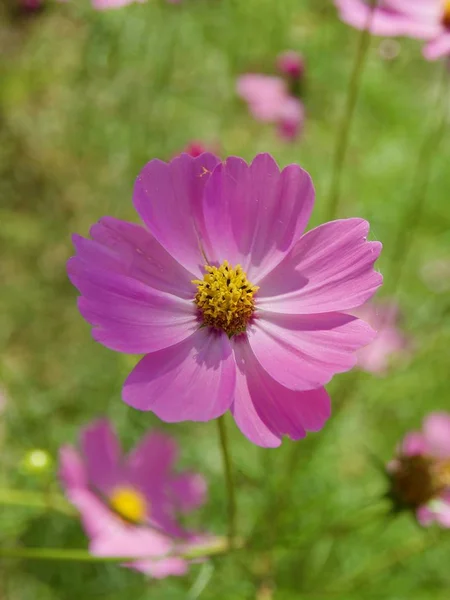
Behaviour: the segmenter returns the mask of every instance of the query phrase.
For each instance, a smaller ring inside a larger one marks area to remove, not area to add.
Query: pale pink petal
[[[80,443],[83,456],[89,481],[92,484],[101,492],[107,494],[112,487],[120,480],[123,472],[121,450],[118,439],[109,422],[104,418],[93,423],[82,430],[80,438]]]
[[[201,328],[189,338],[177,345],[148,355],[141,360],[129,376],[124,385],[123,396],[126,403],[140,410],[151,410],[161,419],[168,422],[175,422],[187,420],[204,421],[216,418],[225,412],[230,406],[235,384],[235,366],[229,340],[225,333],[220,333],[208,328]]]
[[[92,226],[90,230],[91,240],[85,240],[79,236],[74,236],[74,243],[79,257],[90,266],[94,261],[98,268],[111,269],[140,281],[153,288],[191,300],[193,291],[192,274],[178,263],[145,228],[139,225],[116,219],[112,217],[103,217],[100,221]],[[110,257],[115,257],[112,266]]]
[[[405,437],[402,442],[401,447],[401,453],[408,456],[422,455],[428,453],[429,447],[424,435],[420,432],[409,432]]]
[[[441,57],[446,56],[450,54],[450,33],[443,33],[430,42],[424,47],[423,54],[427,60],[435,60]]]
[[[148,482],[149,487],[158,486],[163,486],[169,482],[171,478],[171,472],[178,458],[179,450],[176,440],[162,432],[156,431],[152,431],[145,436],[127,457],[126,464],[127,471],[139,482]]]
[[[354,218],[326,223],[306,233],[297,243],[289,254],[269,275],[259,282],[260,287],[257,303],[263,309],[280,313],[309,314],[349,310],[359,306],[369,299],[382,283],[382,276],[372,268],[383,246],[378,242],[367,242],[369,224],[362,219]]]
[[[200,474],[187,472],[184,472],[175,476],[170,483],[170,489],[169,493],[173,499],[174,505],[176,510],[182,512],[189,512],[199,507],[205,503],[207,494],[207,487],[206,480]]]
[[[427,527],[431,525],[435,520],[435,514],[426,506],[420,506],[416,511],[416,517],[420,525]]]
[[[280,106],[283,102],[288,92],[286,84],[281,78],[260,74],[249,73],[245,75],[240,76],[237,81],[237,94],[248,103],[250,111],[255,119],[265,122],[274,122],[278,120],[279,116]]]
[[[342,313],[332,313],[301,315],[286,315],[261,311],[248,330],[248,338],[254,354],[264,369],[279,383],[291,389],[305,391],[319,387],[329,382],[334,374],[350,370],[356,363],[356,350],[374,339],[375,333],[364,321]]]
[[[235,399],[231,409],[236,422],[243,434],[256,444],[265,447],[275,447],[280,445],[283,435],[287,435],[295,440],[305,437],[307,431],[317,431],[321,429],[330,415],[330,400],[324,388],[320,388],[304,392],[292,391],[282,386],[272,379],[260,365],[253,354],[251,348],[245,335],[236,336],[232,339],[237,365],[237,378]]]
[[[67,267],[70,279],[83,296],[78,299],[78,307],[83,317],[94,326],[92,333],[94,339],[112,350],[128,353],[139,353],[151,352],[174,344],[190,336],[198,328],[197,314],[193,302],[152,288],[138,280],[115,272],[99,269],[95,266],[88,266],[77,257],[73,257],[68,263]]]
[[[62,446],[59,451],[59,476],[64,487],[68,489],[77,488],[82,488],[87,487],[88,483],[86,469],[86,467],[77,451],[70,446]]]
[[[432,413],[425,419],[423,427],[424,436],[434,456],[445,458],[450,457],[450,414],[442,412],[440,413]]]
[[[211,173],[220,160],[211,154],[205,153],[196,158],[183,154],[175,158],[168,164],[156,159],[149,162],[142,170],[136,181],[133,199],[136,210],[152,234],[158,241],[176,260],[197,277],[201,275],[203,267],[206,263],[205,255],[209,255],[209,240],[205,231],[202,210],[202,201],[203,191]]]
[[[290,165],[281,172],[272,157],[267,154],[259,154],[249,166],[240,158],[232,157],[216,168],[205,189],[204,211],[206,226],[213,245],[212,261],[222,262],[227,259],[233,266],[240,264],[253,284],[257,284],[260,279],[274,268],[300,237],[310,217],[314,201],[314,189],[309,175],[296,165]]]

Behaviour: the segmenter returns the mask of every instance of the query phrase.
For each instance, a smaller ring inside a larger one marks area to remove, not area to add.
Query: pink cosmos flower
[[[357,361],[360,368],[368,372],[381,375],[385,375],[387,373],[391,358],[395,356],[403,353],[407,350],[409,343],[406,337],[398,328],[398,322],[400,317],[398,304],[392,302],[375,303],[369,302],[352,313],[368,322],[377,332],[376,338],[369,344],[357,351]]]
[[[425,526],[435,522],[446,528],[450,528],[450,413],[432,413],[425,419],[422,432],[410,432],[404,439],[398,451],[395,459],[389,463],[388,468],[392,484],[392,494],[395,501],[403,508],[413,509],[416,513],[418,521]]]
[[[251,113],[255,119],[265,122],[276,123],[281,136],[288,139],[293,139],[301,131],[304,120],[304,109],[301,102],[289,94],[286,83],[278,77],[256,74],[247,74],[238,78],[237,85],[237,94],[247,102]]]
[[[136,2],[139,3],[144,3],[148,0],[91,0],[93,8],[97,10],[104,10],[121,8],[128,5]]]
[[[68,445],[60,449],[60,476],[69,500],[80,512],[83,526],[90,539],[90,552],[97,556],[118,556],[143,557],[124,565],[158,578],[174,575],[182,575],[187,571],[188,562],[179,555],[203,542],[207,539],[184,529],[177,523],[177,514],[189,512],[202,504],[206,496],[206,483],[200,475],[189,472],[175,473],[172,469],[177,458],[178,448],[174,440],[162,433],[154,432],[147,435],[127,457],[123,457],[118,440],[109,423],[104,419],[92,424],[82,431],[80,443],[81,453]]]
[[[367,242],[368,222],[357,218],[334,221],[303,233],[314,205],[314,189],[309,175],[294,163],[281,171],[269,154],[259,154],[249,166],[242,158],[231,157],[223,162],[209,153],[196,158],[183,154],[167,163],[154,159],[144,167],[135,184],[133,203],[146,227],[105,216],[90,229],[91,239],[73,236],[77,254],[68,263],[69,278],[82,294],[78,301],[79,311],[93,327],[93,339],[118,352],[146,354],[126,380],[122,394],[126,403],[140,410],[151,410],[165,422],[213,420],[230,409],[239,428],[253,442],[265,447],[278,446],[284,434],[296,440],[322,427],[330,413],[329,397],[323,387],[335,374],[351,369],[356,361],[355,351],[374,339],[375,332],[362,320],[344,313],[368,301],[383,281],[373,267],[382,247],[379,242]]]
[[[286,75],[295,80],[299,79],[303,76],[305,68],[305,64],[303,56],[297,52],[292,50],[288,50],[280,54],[277,59],[277,65],[279,70],[282,74]]]
[[[428,40],[424,50],[424,56],[429,60],[433,60],[450,53],[450,0],[380,0],[370,20],[370,30],[374,35],[391,36],[405,36]],[[334,0],[342,20],[359,29],[363,29],[367,26],[371,9],[368,0]]]

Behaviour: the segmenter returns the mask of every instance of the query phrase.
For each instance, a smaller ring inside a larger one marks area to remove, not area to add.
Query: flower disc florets
[[[411,456],[403,456],[398,458],[396,467],[392,475],[393,491],[396,497],[402,504],[413,507],[419,507],[438,497],[450,484],[450,460],[439,460],[432,457],[421,455],[415,455]]]
[[[237,264],[234,268],[225,260],[220,267],[205,265],[205,273],[203,280],[192,280],[199,287],[195,298],[195,302],[200,311],[204,325],[225,331],[229,337],[244,331],[255,310],[254,294],[258,291],[259,287],[251,284],[241,266]]]

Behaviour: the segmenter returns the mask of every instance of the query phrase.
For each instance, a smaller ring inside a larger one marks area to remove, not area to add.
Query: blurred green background
[[[70,233],[87,234],[89,226],[104,214],[135,221],[130,199],[134,180],[143,164],[154,157],[169,159],[195,138],[219,149],[222,156],[234,154],[250,159],[259,151],[270,151],[282,165],[297,161],[312,174],[318,194],[312,226],[325,218],[335,137],[359,34],[340,22],[330,0],[186,0],[177,6],[158,0],[101,13],[94,11],[88,1],[47,4],[32,16],[0,8],[1,85],[0,94],[0,213],[1,285],[0,306],[1,382],[5,399],[0,410],[0,487],[39,491],[57,488],[53,474],[36,476],[23,469],[23,456],[32,448],[47,449],[55,461],[60,443],[75,443],[80,426],[96,416],[108,414],[128,448],[150,427],[157,425],[171,432],[182,444],[182,463],[207,475],[211,499],[193,522],[216,533],[226,533],[226,503],[215,423],[162,425],[154,416],[129,409],[120,399],[121,384],[137,358],[118,355],[96,344],[76,308],[76,292],[66,279],[65,264],[72,251]],[[381,39],[372,39],[343,180],[343,201],[339,216],[363,216],[371,222],[372,238],[382,240],[385,252],[378,264],[386,279],[380,297],[389,297],[397,287],[392,275],[401,261],[405,272],[398,295],[404,316],[403,328],[414,342],[410,361],[399,361],[385,378],[354,372],[336,378],[329,387],[337,411],[324,430],[295,445],[287,439],[279,450],[261,450],[250,444],[229,421],[238,489],[239,533],[252,536],[252,549],[192,567],[188,577],[157,582],[113,565],[0,559],[1,600],[156,599],[234,598],[259,600],[308,598],[448,600],[450,536],[421,530],[409,514],[391,518],[375,516],[374,508],[385,491],[385,480],[371,456],[386,462],[407,430],[418,428],[429,410],[450,410],[448,375],[450,337],[449,294],[435,292],[422,281],[421,270],[432,260],[450,260],[450,136],[433,153],[425,212],[412,233],[412,251],[393,255],[394,244],[417,185],[419,147],[435,120],[435,96],[442,65],[424,62],[419,43],[401,39],[396,58],[385,60]],[[254,121],[235,93],[236,76],[246,72],[275,73],[276,54],[289,48],[302,52],[307,62],[303,97],[308,115],[303,136],[296,143],[281,143],[273,126]],[[76,519],[41,509],[0,504],[0,544],[86,548],[87,542]]]

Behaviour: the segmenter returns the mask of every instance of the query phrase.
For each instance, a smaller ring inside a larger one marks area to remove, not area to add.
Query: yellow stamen
[[[434,499],[438,498],[445,489],[450,486],[450,460],[442,460],[427,456],[401,456],[397,461],[397,465],[392,478],[394,491],[397,497],[405,504],[415,508],[425,504]]]
[[[130,486],[123,486],[121,487],[117,487],[112,493],[109,498],[110,505],[115,512],[128,521],[135,523],[142,523],[148,515],[148,508],[147,503],[143,495],[138,491]]]
[[[253,296],[260,288],[251,284],[241,266],[237,264],[234,268],[225,260],[220,267],[205,266],[205,274],[203,280],[193,280],[192,283],[196,284],[198,289],[195,299],[195,303],[201,312],[203,323],[208,326],[225,331],[229,337],[244,331],[254,311],[255,305]]]

